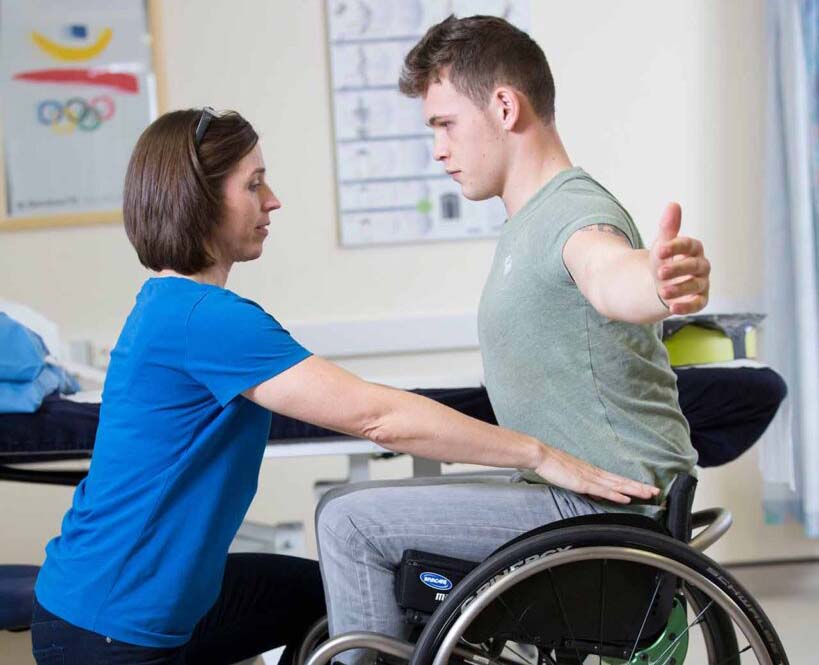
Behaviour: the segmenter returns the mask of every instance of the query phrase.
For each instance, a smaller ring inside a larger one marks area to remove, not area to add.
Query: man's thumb
[[[667,205],[661,217],[659,224],[659,228],[658,241],[668,241],[674,239],[679,233],[681,225],[681,206],[674,202]]]

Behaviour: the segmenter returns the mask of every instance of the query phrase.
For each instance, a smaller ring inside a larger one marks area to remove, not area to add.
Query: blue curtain
[[[762,443],[760,461],[763,478],[766,522],[773,523],[795,520],[803,523],[808,536],[819,539],[819,0],[768,0],[768,91],[765,169],[765,299],[768,316],[764,334],[765,357],[786,379],[790,394]]]

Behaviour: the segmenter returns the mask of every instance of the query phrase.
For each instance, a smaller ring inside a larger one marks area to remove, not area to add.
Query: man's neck
[[[572,164],[553,123],[547,127],[533,126],[530,131],[518,136],[516,148],[511,157],[509,169],[501,197],[504,203],[509,218],[516,214],[538,191],[560,172],[572,168]]]

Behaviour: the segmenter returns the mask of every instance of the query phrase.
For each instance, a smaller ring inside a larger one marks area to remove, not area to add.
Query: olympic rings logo
[[[115,114],[115,105],[113,99],[106,95],[100,95],[88,101],[79,97],[73,97],[63,104],[57,100],[49,99],[38,103],[36,114],[38,123],[52,128],[55,133],[66,134],[71,133],[77,128],[83,131],[94,131]]]

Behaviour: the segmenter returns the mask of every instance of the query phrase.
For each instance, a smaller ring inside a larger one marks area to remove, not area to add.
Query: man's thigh
[[[476,560],[485,558],[500,545],[533,528],[577,515],[601,512],[598,508],[578,495],[550,486],[510,481],[509,476],[486,476],[427,479],[393,483],[370,483],[342,488],[329,493],[321,503],[317,513],[318,531],[327,530],[339,541],[352,544],[363,539],[368,549],[368,558],[373,556],[388,565],[398,565],[405,549],[420,549],[444,555]]]

